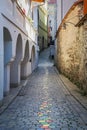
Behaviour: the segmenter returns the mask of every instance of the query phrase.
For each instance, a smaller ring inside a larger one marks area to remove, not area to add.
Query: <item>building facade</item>
[[[48,1],[48,14],[49,16],[48,16],[48,29],[49,29],[49,39],[50,39],[50,37],[52,37],[52,40],[55,40],[56,31],[57,31],[57,1],[56,0],[50,0]],[[49,41],[50,41],[50,40]]]
[[[31,4],[29,0],[16,0],[4,0],[0,2],[0,103],[3,99],[4,95],[7,95],[12,87],[18,86],[20,84],[21,80],[27,78],[31,73],[37,66],[38,56],[38,52],[37,35],[37,29],[33,27],[35,26],[33,21],[32,19],[32,15]]]
[[[48,18],[47,7],[47,3],[46,3],[43,5],[38,7],[38,21],[39,19],[38,28],[38,42],[40,49],[40,51],[46,48],[47,48],[48,44],[48,27],[47,22]]]
[[[57,34],[57,66],[59,71],[67,77],[81,89],[84,94],[87,94],[87,0],[86,3],[82,0],[78,0],[78,1],[74,3],[67,13],[58,29]]]

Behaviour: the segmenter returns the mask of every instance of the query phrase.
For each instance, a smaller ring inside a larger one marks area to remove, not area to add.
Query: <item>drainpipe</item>
[[[61,0],[61,22],[63,18],[63,0]]]

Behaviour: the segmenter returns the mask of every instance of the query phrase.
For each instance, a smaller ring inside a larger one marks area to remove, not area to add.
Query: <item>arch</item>
[[[32,72],[35,68],[35,58],[36,60],[35,55],[35,47],[33,45],[31,53],[31,66]]]
[[[20,33],[17,38],[16,47],[16,59],[19,63],[22,58],[22,37]]]
[[[10,76],[11,80],[11,86],[15,86],[14,87],[19,85],[20,84],[20,80],[21,78],[20,77],[21,73],[20,69],[21,71],[21,66],[22,52],[22,48],[23,50],[22,45],[22,38],[21,34],[18,34],[17,40],[16,43],[16,54],[15,59],[11,65],[11,78]]]
[[[29,41],[27,39],[25,47],[25,52],[23,62],[27,62],[29,59]]]
[[[10,90],[10,64],[9,64],[12,57],[12,39],[10,31],[5,27],[3,27],[3,35],[4,49],[4,95],[7,95]]]
[[[12,38],[10,33],[8,29],[4,27],[3,29],[3,33],[4,47],[4,63],[7,64],[10,60],[12,56]]]
[[[28,67],[29,63],[29,41],[27,39],[26,43],[25,48],[24,58],[21,64],[21,79],[26,79],[28,77],[29,73],[29,65]]]

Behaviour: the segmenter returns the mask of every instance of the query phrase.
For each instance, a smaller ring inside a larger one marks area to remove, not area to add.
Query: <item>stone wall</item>
[[[85,22],[82,26],[78,27],[75,26],[79,21],[81,17],[81,12],[83,5],[82,3],[81,3],[72,8],[71,9],[63,21],[58,31],[57,36],[57,66],[60,72],[64,74],[66,76],[78,86],[81,88],[85,88],[84,89],[87,93],[87,22]],[[80,11],[80,15],[79,17],[79,13]]]
[[[83,30],[83,39],[84,43],[83,46],[84,44],[84,49],[83,53],[84,55],[83,64],[84,70],[83,68],[84,72],[84,79],[83,86],[87,91],[87,19],[84,23],[83,28],[84,32]]]

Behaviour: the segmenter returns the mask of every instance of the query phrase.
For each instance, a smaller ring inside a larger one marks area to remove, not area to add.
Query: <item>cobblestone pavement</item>
[[[43,52],[41,58],[43,58],[43,60],[41,59],[38,67],[32,74],[29,78],[29,80],[26,86],[21,89],[21,90],[15,99],[11,104],[0,116],[0,130],[87,130],[87,125],[85,121],[87,121],[87,117],[84,121],[82,117],[86,115],[87,115],[87,111],[73,98],[67,90],[56,72],[52,62],[51,63],[47,56],[48,55],[50,54],[45,50],[44,54]]]

